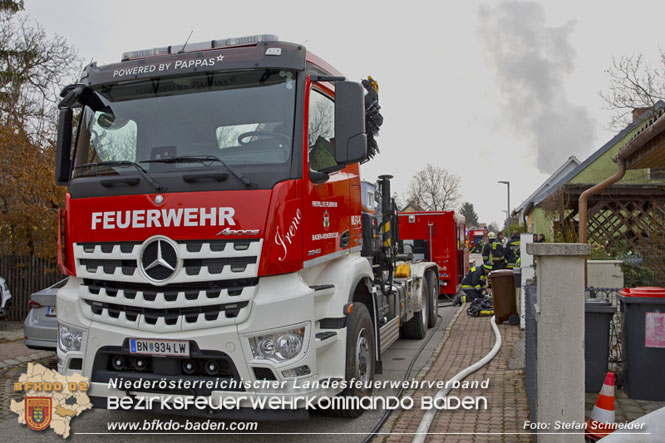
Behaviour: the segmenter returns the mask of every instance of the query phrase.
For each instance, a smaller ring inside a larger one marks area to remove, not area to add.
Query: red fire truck
[[[281,414],[306,415],[306,399],[343,394],[345,399],[370,395],[375,372],[380,372],[383,353],[400,335],[422,339],[437,320],[438,279],[435,262],[414,263],[397,277],[397,213],[390,191],[390,175],[379,178],[381,201],[377,216],[361,212],[359,164],[377,153],[374,137],[381,123],[376,84],[370,79],[355,84],[300,44],[284,43],[269,35],[149,49],[124,53],[121,62],[105,66],[87,65],[78,83],[64,88],[61,96],[55,180],[69,188],[59,224],[59,264],[70,279],[57,293],[59,372],[90,377],[90,397],[95,407],[108,407],[110,399],[132,401],[157,394],[204,398],[214,403],[235,398],[241,410],[197,409],[198,413],[240,416],[254,413],[252,400],[277,396],[298,406]],[[358,416],[363,408],[352,406],[336,410],[340,415]],[[80,109],[78,125],[73,129],[73,110]]]
[[[453,297],[458,291],[462,280],[468,270],[468,251],[464,246],[465,221],[464,217],[452,211],[442,212],[408,212],[399,214],[399,234],[401,241],[400,249],[402,253],[413,252],[415,260],[425,260],[434,262],[438,265],[439,273],[440,294]]]
[[[467,248],[471,251],[478,248],[477,253],[482,253],[482,246],[488,242],[488,231],[485,229],[469,229],[467,237]]]

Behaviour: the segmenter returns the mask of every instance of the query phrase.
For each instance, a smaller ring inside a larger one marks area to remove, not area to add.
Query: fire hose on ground
[[[450,379],[450,383],[446,383],[446,387],[437,392],[435,399],[442,399],[448,394],[451,389],[449,386],[461,381],[469,375],[481,368],[491,361],[498,352],[502,343],[502,338],[495,321],[494,315],[491,319],[491,325],[496,337],[495,344],[488,354],[472,365],[462,370]],[[413,443],[424,443],[428,432],[437,410],[433,408],[426,411],[413,439]]]

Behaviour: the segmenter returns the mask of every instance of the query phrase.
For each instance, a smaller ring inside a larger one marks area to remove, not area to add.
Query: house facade
[[[665,108],[665,102],[658,102],[654,111],[645,112],[638,116],[626,127],[581,163],[574,157],[570,157],[558,170],[517,208],[514,212],[519,214],[521,223],[525,223],[530,232],[543,233],[548,241],[575,241],[579,217],[577,213],[579,196],[587,189],[615,174],[618,165],[611,159],[639,133],[655,121]],[[624,225],[630,217],[638,212],[647,217],[655,200],[665,199],[661,188],[665,181],[665,172],[661,169],[638,169],[628,171],[617,184],[597,195],[589,202],[591,233],[590,239],[602,243],[614,236],[619,236],[644,229],[650,229],[646,226],[634,228]]]

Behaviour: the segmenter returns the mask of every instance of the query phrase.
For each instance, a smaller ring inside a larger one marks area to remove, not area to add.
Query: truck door
[[[315,184],[310,177],[309,170],[318,171],[329,171],[337,166],[334,153],[334,103],[331,91],[318,84],[313,84],[308,93],[306,120],[307,135],[305,138],[307,145],[304,180],[306,184],[303,214],[306,221],[303,225],[304,229],[303,248],[305,266],[318,264],[344,255],[356,240],[351,231],[352,215],[358,215],[358,226],[360,226],[360,205],[359,178],[357,172],[352,174],[351,169],[358,170],[357,166],[330,172],[327,181]],[[350,197],[350,188],[355,179],[357,183],[357,202],[352,203]],[[357,212],[351,209],[358,205]]]

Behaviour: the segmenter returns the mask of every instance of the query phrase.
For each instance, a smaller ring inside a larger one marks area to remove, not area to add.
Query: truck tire
[[[369,388],[353,386],[347,388],[339,394],[339,396],[350,397],[366,397],[371,395],[375,368],[375,350],[374,327],[367,307],[361,303],[354,303],[354,309],[347,322],[346,369],[345,373],[347,381],[355,380],[361,381],[363,385],[369,384]],[[364,408],[354,409],[329,409],[321,410],[325,415],[352,418],[356,418],[364,413]]]
[[[402,331],[405,338],[414,339],[421,339],[425,337],[428,323],[428,311],[431,303],[427,300],[425,300],[421,307],[421,311],[415,312],[413,317],[402,326]],[[428,299],[430,294],[429,283],[426,278],[424,278],[422,292]]]
[[[435,326],[438,318],[438,310],[439,288],[436,274],[432,271],[428,271],[426,275],[426,280],[427,280],[430,292],[429,299],[428,321],[427,324],[428,328],[431,328]]]

